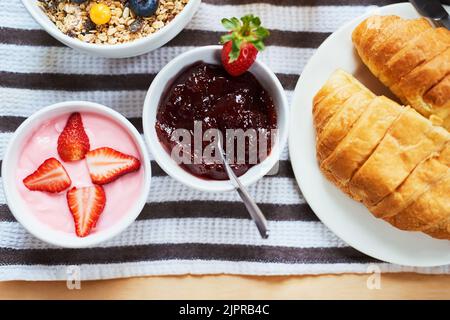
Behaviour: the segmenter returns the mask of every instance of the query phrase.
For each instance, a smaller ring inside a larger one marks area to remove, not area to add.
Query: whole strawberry
[[[242,74],[250,68],[254,62],[259,51],[263,51],[265,47],[263,42],[269,35],[269,31],[261,26],[261,22],[259,18],[251,14],[242,17],[240,20],[235,17],[228,19],[225,18],[221,20],[223,26],[231,32],[221,37],[221,42],[223,45],[221,56],[222,64],[229,74],[233,76],[238,76]]]

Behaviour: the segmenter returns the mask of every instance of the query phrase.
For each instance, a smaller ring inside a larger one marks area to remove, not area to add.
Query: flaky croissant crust
[[[431,119],[435,124],[441,125],[450,130],[450,31],[444,28],[434,28],[424,19],[405,19],[395,16],[371,16],[358,25],[353,32],[352,39],[356,49],[363,62],[367,65],[371,72],[383,82],[403,103],[411,106],[424,116]]]
[[[317,157],[321,170],[326,177],[352,198],[365,204],[374,215],[403,230],[422,231],[435,238],[450,239],[450,134],[446,129],[435,125],[412,108],[402,106],[386,97],[374,95],[351,75],[341,70],[337,70],[315,96],[313,103],[313,115],[316,132]]]

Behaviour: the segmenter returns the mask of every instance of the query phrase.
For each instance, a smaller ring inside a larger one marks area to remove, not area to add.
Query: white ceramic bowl
[[[174,79],[182,70],[196,62],[201,61],[208,63],[221,64],[220,59],[221,46],[206,46],[190,50],[180,55],[168,63],[158,74],[153,81],[147,93],[144,104],[143,115],[143,121],[144,135],[151,152],[155,159],[163,170],[174,178],[190,187],[204,191],[210,191],[214,192],[235,190],[233,186],[229,181],[208,180],[199,178],[191,174],[179,166],[170,156],[158,139],[155,127],[157,111],[159,106],[160,100],[166,89]],[[246,186],[254,183],[265,175],[275,166],[284,147],[287,139],[288,129],[288,116],[289,108],[286,96],[283,87],[274,73],[263,63],[257,59],[249,71],[253,74],[272,97],[277,110],[278,130],[279,138],[275,144],[269,156],[261,163],[252,167],[245,174],[240,177],[241,182]]]
[[[69,37],[59,30],[55,25],[37,5],[37,0],[21,0],[24,6],[32,16],[50,35],[71,48],[89,53],[98,56],[110,58],[121,58],[137,56],[156,49],[164,45],[180,33],[192,18],[200,5],[201,0],[190,0],[183,10],[168,24],[157,32],[149,36],[126,43],[113,45],[102,45],[86,43],[74,38]]]
[[[6,150],[2,166],[2,176],[4,191],[7,203],[14,216],[31,234],[44,241],[57,246],[72,248],[92,246],[112,238],[124,230],[137,218],[146,202],[149,193],[151,177],[151,169],[149,157],[145,144],[141,136],[134,126],[123,116],[110,108],[99,104],[83,101],[70,101],[52,105],[41,109],[23,122],[15,132]],[[43,121],[74,112],[88,112],[98,114],[108,118],[122,126],[127,131],[134,141],[139,151],[144,175],[144,183],[138,199],[129,211],[122,218],[106,229],[97,232],[83,238],[78,237],[73,233],[68,233],[54,230],[37,219],[32,213],[28,212],[27,206],[17,188],[17,183],[15,171],[24,144],[29,135],[41,125]]]

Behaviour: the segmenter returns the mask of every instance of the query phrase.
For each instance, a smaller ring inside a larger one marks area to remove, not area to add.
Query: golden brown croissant
[[[388,98],[381,96],[377,97],[348,73],[338,69],[330,78],[313,101],[318,106],[312,111],[316,130],[317,156],[321,170],[327,178],[355,200],[363,202],[376,217],[382,218],[400,229],[407,230],[422,231],[436,238],[450,239],[450,133],[444,128],[437,126],[410,107],[403,107]]]
[[[450,31],[444,28],[434,28],[424,19],[407,20],[394,16],[372,16],[365,20],[354,29],[352,36],[353,42],[360,57],[374,75],[378,77],[404,103],[410,105],[423,115],[430,118],[434,122],[442,125],[449,130],[450,126]]]

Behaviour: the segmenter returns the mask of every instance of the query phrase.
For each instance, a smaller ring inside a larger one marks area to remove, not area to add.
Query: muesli
[[[38,4],[54,24],[64,33],[87,43],[104,44],[108,44],[112,45],[127,42],[147,36],[156,32],[172,21],[184,8],[187,4],[189,0],[72,0],[38,0]]]

